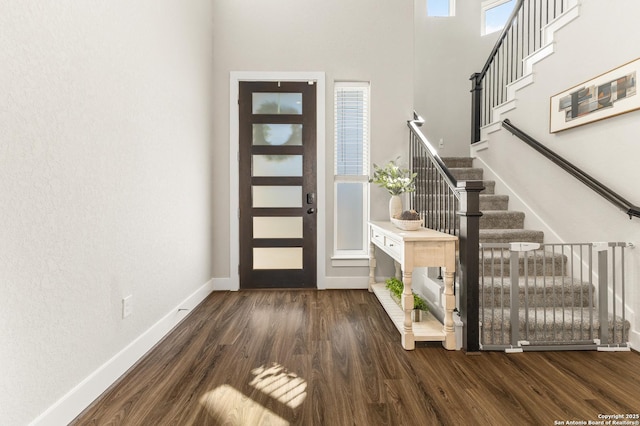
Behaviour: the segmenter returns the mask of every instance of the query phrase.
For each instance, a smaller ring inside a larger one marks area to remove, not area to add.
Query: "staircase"
[[[484,349],[511,347],[533,340],[539,346],[570,345],[592,345],[602,338],[600,318],[596,303],[597,293],[595,285],[581,275],[575,274],[572,268],[577,249],[572,245],[568,252],[564,246],[546,245],[539,249],[526,252],[516,253],[518,264],[518,294],[514,296],[518,306],[519,342],[512,342],[512,320],[510,307],[512,302],[511,261],[516,259],[506,243],[521,242],[544,244],[543,231],[524,229],[525,213],[509,210],[509,196],[495,194],[495,182],[484,180],[483,169],[473,167],[473,158],[442,158],[449,171],[458,181],[469,180],[481,180],[486,188],[480,194],[480,261],[480,300],[481,342]],[[607,324],[602,324],[607,331],[607,341],[623,344],[627,342],[630,325],[625,319],[606,313]],[[590,252],[585,248],[580,248],[580,257],[576,262],[586,262],[585,254]]]
[[[460,317],[464,325],[463,348],[467,350],[488,350],[602,349],[614,347],[628,350],[630,324],[625,317],[626,310],[623,275],[625,243],[591,243],[565,244],[545,243],[543,231],[524,229],[525,213],[509,210],[509,197],[495,193],[495,182],[484,180],[483,169],[473,167],[473,158],[441,158],[419,128],[425,121],[414,112],[414,120],[410,120],[409,154],[412,170],[417,173],[417,188],[411,199],[411,206],[420,212],[426,227],[460,236],[458,277]],[[512,13],[481,71],[472,75],[472,117],[471,154],[489,148],[489,136],[504,127],[504,115],[515,108],[517,93],[534,82],[533,66],[554,52],[556,32],[579,16],[579,0],[517,0]],[[478,194],[481,181],[485,189]]]

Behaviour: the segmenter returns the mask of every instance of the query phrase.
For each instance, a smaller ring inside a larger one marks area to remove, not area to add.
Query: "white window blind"
[[[369,119],[369,83],[336,83],[335,90],[335,174],[343,176],[360,176],[368,174]]]

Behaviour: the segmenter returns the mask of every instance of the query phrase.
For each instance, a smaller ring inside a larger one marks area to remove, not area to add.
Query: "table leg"
[[[445,305],[444,322],[445,341],[442,343],[446,350],[456,350],[456,342],[454,326],[453,313],[455,306],[454,283],[454,273],[446,269],[444,276],[444,301]]]
[[[404,349],[409,350],[415,349],[415,337],[412,325],[411,312],[414,306],[414,301],[412,289],[412,271],[403,271],[402,279],[403,283],[402,306],[404,313],[404,317],[402,339],[402,345]]]

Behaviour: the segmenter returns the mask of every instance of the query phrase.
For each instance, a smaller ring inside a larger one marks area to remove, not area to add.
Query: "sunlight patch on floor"
[[[306,398],[306,394],[307,385],[306,381],[277,363],[274,363],[269,367],[262,366],[250,371],[255,377],[249,384],[252,386],[291,408],[294,409],[301,405]]]
[[[199,402],[207,411],[210,415],[220,421],[222,424],[234,426],[257,425],[284,426],[288,426],[289,422],[251,399],[231,386],[227,385],[222,385],[207,393],[200,398]]]

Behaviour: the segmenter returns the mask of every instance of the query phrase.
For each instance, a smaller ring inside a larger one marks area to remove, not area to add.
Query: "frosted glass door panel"
[[[302,269],[303,265],[303,252],[301,247],[289,247],[279,248],[253,248],[254,269]]]
[[[285,145],[298,146],[302,145],[302,124],[253,124],[253,145],[270,145],[274,146]]]
[[[298,208],[302,207],[302,186],[253,186],[253,208]]]
[[[337,213],[337,248],[341,250],[363,250],[363,222],[364,218],[363,205],[364,185],[361,183],[339,183],[336,185],[338,210]]]
[[[302,217],[253,217],[253,238],[303,238],[303,222]]]
[[[254,92],[252,95],[252,114],[287,114],[302,115],[302,93],[281,93],[283,92],[270,93]]]
[[[286,177],[297,177],[302,176],[303,167],[302,156],[300,155],[252,155],[252,176],[256,177],[265,176],[271,177],[275,176]]]

